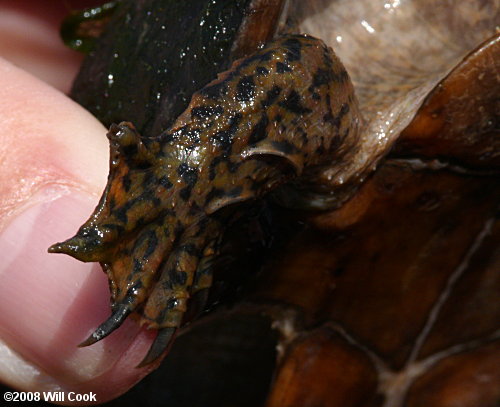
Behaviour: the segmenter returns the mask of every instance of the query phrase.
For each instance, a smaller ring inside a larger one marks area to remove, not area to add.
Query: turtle
[[[167,310],[161,317],[168,321],[143,363],[150,363],[166,353],[176,328],[186,323],[181,311],[189,311],[184,298],[207,291],[212,283],[211,262],[220,250],[220,240],[205,240],[222,234],[220,227],[239,217],[226,208],[268,197],[282,206],[322,212],[304,215],[308,226],[299,232],[264,265],[259,282],[235,314],[265,313],[280,332],[278,365],[266,405],[423,405],[439,405],[454,395],[424,391],[436,369],[450,370],[473,350],[497,356],[498,330],[493,321],[450,340],[440,336],[454,318],[444,319],[462,279],[472,279],[470,261],[481,252],[491,261],[482,267],[484,273],[493,268],[497,228],[494,216],[498,203],[498,117],[495,100],[498,89],[498,36],[485,11],[476,6],[482,28],[469,41],[469,47],[443,51],[436,64],[434,43],[424,52],[414,44],[415,37],[389,37],[391,64],[385,67],[374,57],[374,70],[348,60],[359,56],[357,50],[342,56],[342,44],[355,41],[349,25],[331,30],[345,68],[336,55],[316,37],[286,34],[234,63],[231,68],[193,95],[190,104],[170,128],[158,136],[144,137],[128,122],[110,128],[112,176],[106,192],[93,217],[81,228],[77,237],[51,249],[90,261],[101,261],[112,282],[114,313],[84,344],[91,344],[112,331],[133,310],[138,310],[144,323],[158,322],[158,312],[152,317],[136,303],[137,291],[132,288],[133,300],[115,285],[132,275],[133,261],[127,259],[125,276],[115,277],[112,265],[118,252],[129,254],[132,246],[144,257],[155,239],[131,234],[136,222],[143,228],[148,216],[155,217],[154,195],[126,208],[141,214],[116,223],[100,220],[112,213],[111,196],[120,196],[118,207],[127,203],[121,195],[132,182],[154,182],[166,191],[178,184],[179,202],[187,202],[198,186],[205,200],[183,207],[186,212],[197,206],[212,220],[202,225],[183,214],[193,233],[180,238],[175,234],[174,256],[156,261],[163,266],[162,276],[150,277],[162,283],[162,293],[151,302],[153,311]],[[333,22],[363,19],[356,26],[364,46],[359,52],[378,53],[381,48],[365,46],[379,40],[392,18],[400,23],[416,15],[428,36],[436,35],[436,25],[423,23],[414,3],[359,3],[359,8],[342,8],[344,2],[314,2],[292,6],[292,14],[304,16],[318,9],[335,8]],[[195,151],[196,139],[201,138],[192,128],[206,127],[223,159],[215,159],[219,171],[199,173],[184,161],[173,164],[162,157],[176,179],[144,176],[167,143],[179,143],[183,150]],[[295,126],[285,139],[267,139],[274,128],[281,137],[290,127],[280,127],[283,110],[251,120],[231,114],[219,129],[217,121],[235,101],[245,107],[285,108]],[[253,164],[250,173],[259,174],[263,165],[264,179],[244,173],[243,178],[224,153],[224,141],[234,141],[231,128],[250,130],[238,155]],[[326,131],[332,139],[309,150],[292,143],[310,127],[310,118],[341,131]],[[266,88],[258,78],[271,72],[281,76],[300,73],[296,87],[281,99],[274,80]],[[325,65],[315,66],[307,81],[300,65],[306,42],[314,43]],[[399,42],[409,41],[404,50],[423,56],[414,78],[402,69]],[[460,9],[451,14],[448,34],[452,37],[465,24]],[[216,188],[211,201],[205,197],[211,190],[206,182],[211,176],[238,190]],[[483,405],[494,405],[499,396],[493,390],[474,397]],[[432,293],[424,294],[426,267],[434,268]],[[307,17],[301,23],[302,30],[320,38]],[[402,309],[383,303],[388,292],[397,297]],[[135,239],[105,246],[124,231]],[[432,23],[443,23],[444,8],[434,15],[426,15]],[[379,307],[379,317],[363,318],[364,310]],[[165,295],[165,281],[168,290],[182,289],[183,297]],[[311,117],[318,101],[330,109]],[[314,153],[325,158],[321,165],[304,157]],[[261,182],[259,188],[240,184],[242,179]],[[477,215],[461,219],[462,205]],[[138,168],[136,179],[127,181],[129,168]],[[198,269],[184,280],[176,273]],[[488,378],[499,372],[486,364]],[[353,373],[343,374],[340,367],[350,365]],[[446,240],[452,240],[454,250],[446,250]],[[185,295],[186,283],[195,289]],[[186,221],[176,232],[185,233]],[[391,326],[397,314],[399,326]],[[331,383],[343,382],[334,390]],[[382,10],[379,20],[372,17]]]

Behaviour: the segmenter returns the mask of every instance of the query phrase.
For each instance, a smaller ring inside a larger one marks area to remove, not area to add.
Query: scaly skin
[[[162,353],[175,329],[180,326],[190,297],[209,288],[211,284],[210,258],[216,254],[218,240],[223,230],[221,218],[213,213],[225,206],[246,200],[258,198],[285,184],[304,185],[316,183],[315,175],[354,149],[358,140],[359,115],[353,89],[347,73],[333,52],[320,40],[308,36],[290,35],[279,39],[250,57],[235,62],[231,69],[193,95],[189,106],[170,129],[156,138],[142,138],[130,123],[124,122],[110,127],[111,160],[108,185],[95,212],[73,238],[50,247],[52,252],[63,252],[85,262],[96,261],[101,263],[110,281],[114,313],[83,345],[89,344],[101,339],[118,326],[130,312],[138,313],[143,324],[155,329],[167,329],[146,360],[147,364]]]

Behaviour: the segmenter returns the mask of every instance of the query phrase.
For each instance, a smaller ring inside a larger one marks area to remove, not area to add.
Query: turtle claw
[[[93,344],[99,341],[107,336],[120,326],[131,312],[130,306],[125,304],[119,304],[115,309],[112,315],[104,322],[84,341],[77,346],[80,347],[85,347]]]
[[[159,358],[165,353],[167,352],[169,348],[173,341],[177,328],[173,327],[167,327],[159,330],[157,336],[154,341],[147,354],[144,358],[136,367],[141,368],[150,364]]]

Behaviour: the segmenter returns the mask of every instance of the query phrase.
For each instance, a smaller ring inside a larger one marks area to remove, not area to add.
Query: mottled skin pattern
[[[175,329],[181,325],[190,298],[196,295],[203,297],[211,283],[211,260],[217,253],[218,240],[223,230],[223,218],[213,214],[221,208],[240,201],[258,198],[289,181],[306,185],[318,181],[312,178],[322,168],[339,160],[345,152],[353,149],[358,139],[359,117],[351,83],[345,69],[332,51],[319,40],[308,36],[292,35],[278,39],[252,56],[234,63],[233,67],[194,95],[189,106],[170,129],[155,138],[142,138],[129,122],[111,126],[108,135],[111,146],[110,172],[107,187],[94,213],[73,238],[53,246],[51,252],[63,252],[85,262],[99,261],[109,277],[114,314],[83,345],[90,344],[109,334],[133,311],[140,315],[140,322],[151,328],[163,330],[145,363],[152,361],[165,350]]]

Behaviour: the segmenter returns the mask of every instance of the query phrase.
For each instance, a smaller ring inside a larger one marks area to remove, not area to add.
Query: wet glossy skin
[[[236,62],[231,69],[193,95],[190,105],[169,130],[154,138],[142,138],[128,122],[111,126],[108,136],[111,146],[111,163],[107,187],[95,212],[73,238],[50,247],[51,252],[67,253],[81,261],[99,261],[109,276],[114,313],[83,345],[91,344],[109,334],[132,312],[139,313],[141,323],[161,331],[143,364],[151,362],[163,353],[177,328],[181,325],[191,297],[204,297],[211,284],[211,259],[216,255],[225,220],[218,210],[238,202],[259,198],[287,183],[302,187],[318,182],[317,175],[353,148],[358,140],[359,115],[350,80],[343,66],[330,49],[317,39],[305,36],[293,35],[280,38],[252,56]]]

